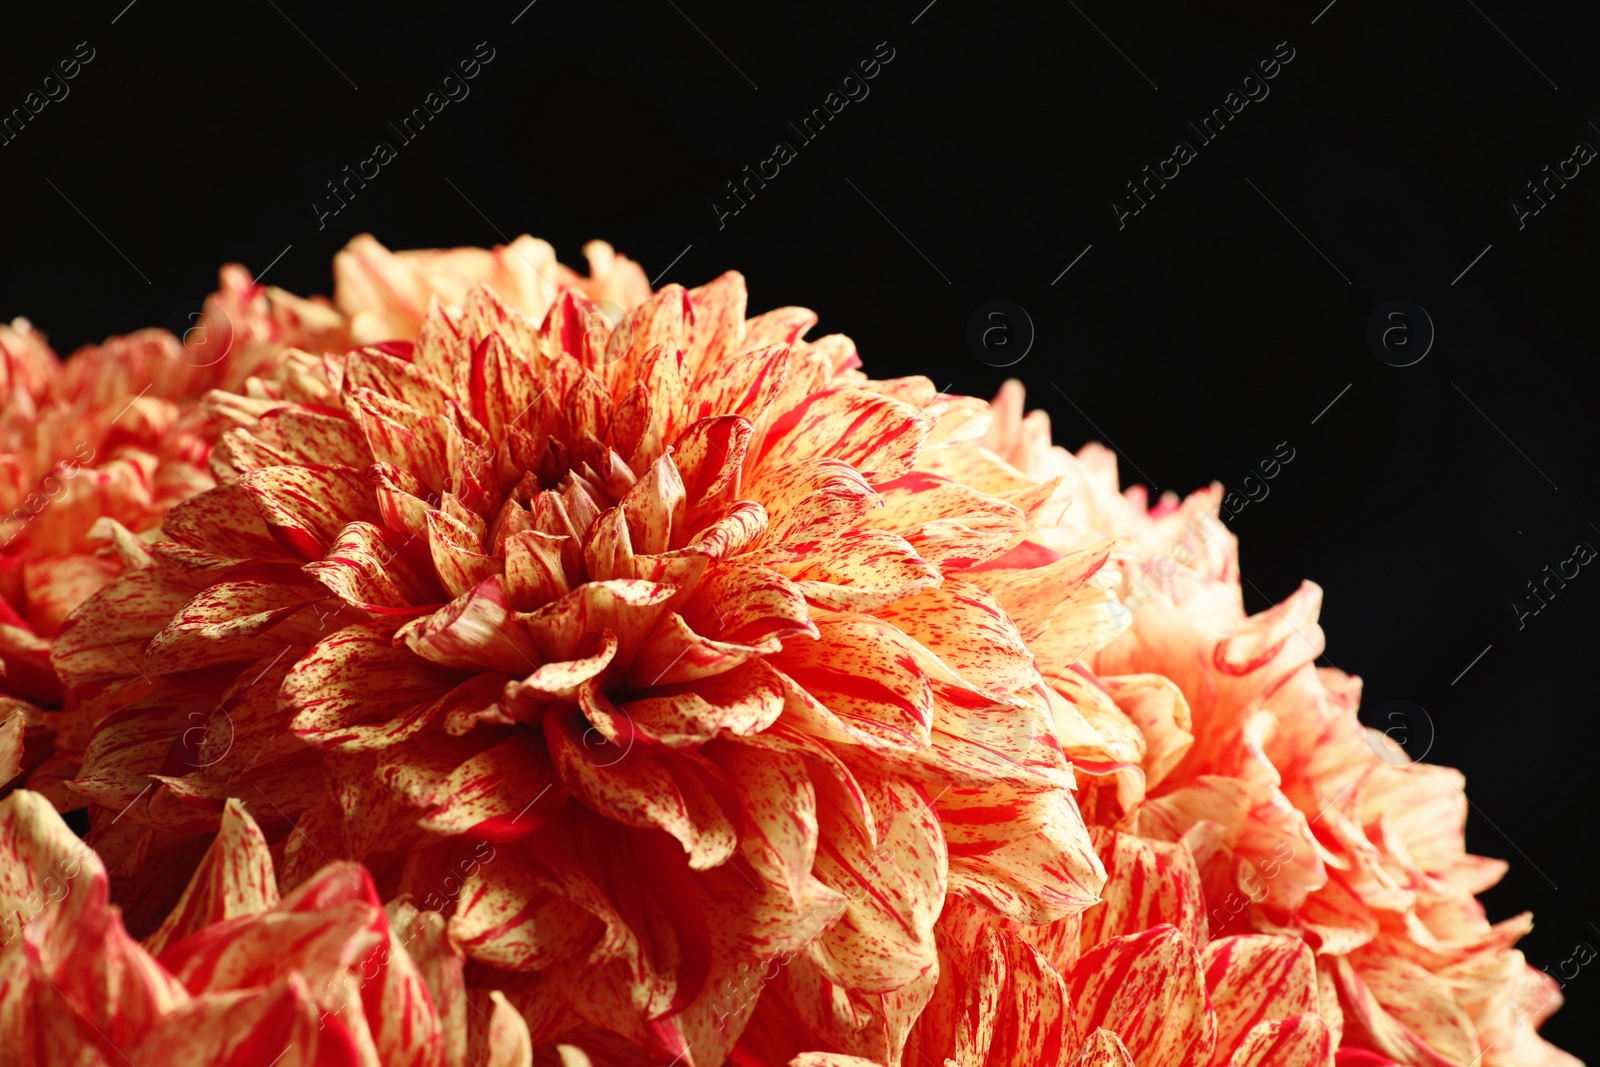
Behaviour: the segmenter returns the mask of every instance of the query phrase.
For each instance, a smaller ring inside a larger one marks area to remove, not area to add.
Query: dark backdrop
[[[1528,958],[1557,972],[1583,942],[1600,947],[1600,908],[1590,878],[1595,836],[1595,672],[1600,566],[1584,566],[1536,615],[1524,585],[1600,539],[1595,492],[1595,244],[1600,176],[1575,145],[1600,146],[1593,34],[1578,6],[1493,0],[1301,0],[1281,5],[927,2],[749,7],[703,0],[640,0],[625,7],[550,0],[441,5],[413,16],[376,3],[336,9],[302,0],[249,0],[228,6],[166,0],[105,1],[6,12],[0,110],[57,95],[0,149],[0,316],[29,315],[63,351],[148,324],[181,324],[229,260],[299,293],[330,291],[330,255],[363,230],[394,247],[495,243],[531,231],[577,265],[583,240],[604,236],[664,281],[697,284],[732,266],[748,275],[753,308],[802,303],[820,311],[820,331],[852,334],[876,377],[924,372],[949,389],[985,395],[1015,373],[1070,447],[1095,438],[1115,443],[1126,476],[1183,492],[1219,478],[1233,488],[1285,440],[1296,456],[1235,518],[1252,611],[1282,598],[1305,576],[1325,586],[1329,660],[1366,680],[1363,719],[1470,778],[1469,846],[1513,865],[1486,903],[1493,918],[1535,910]],[[1580,968],[1547,1034],[1580,1054],[1600,1002],[1600,967]],[[397,154],[338,214],[319,219],[311,203],[383,139]],[[461,60],[492,54],[411,143],[390,127],[424,101]],[[764,164],[782,140],[796,153],[735,215],[724,183]],[[1407,301],[1385,347],[1366,338],[1373,314],[1393,299]],[[854,97],[807,143],[794,126],[847,91]],[[1192,126],[1230,103],[1239,110],[1209,142]],[[869,81],[841,82],[860,62],[892,54]],[[41,79],[91,49],[68,83]],[[1195,158],[1166,163],[1183,140]]]

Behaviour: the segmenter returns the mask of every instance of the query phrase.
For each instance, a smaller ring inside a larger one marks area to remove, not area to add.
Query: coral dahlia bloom
[[[98,857],[73,835],[43,796],[21,789],[0,802],[0,1059],[2,1067],[111,1066],[119,1063],[234,1064],[243,1067],[385,1067],[460,1064],[476,1067],[521,1067],[532,1055],[526,1027],[500,994],[465,994],[460,951],[449,943],[441,920],[401,901],[382,908],[366,871],[354,864],[330,864],[280,901],[271,856],[259,829],[236,801],[226,807],[219,830],[176,909],[142,944],[130,936],[108,894],[108,877]]]
[[[0,326],[0,389],[8,398],[0,419],[0,785],[54,752],[53,765],[36,775],[53,798],[67,802],[56,783],[73,772],[89,724],[38,711],[60,704],[60,689],[48,659],[50,642],[69,612],[119,572],[122,562],[109,543],[114,536],[135,537],[155,531],[169,507],[214,484],[206,461],[220,424],[201,411],[200,399],[210,388],[239,388],[254,371],[273,364],[285,343],[339,342],[342,320],[325,305],[253,284],[242,267],[224,267],[220,286],[181,341],[163,329],[148,329],[79,350],[63,363],[26,319]]]
[[[351,340],[358,344],[416,338],[433,299],[447,306],[461,306],[474,284],[491,286],[506,306],[534,320],[542,320],[561,289],[575,289],[589,298],[608,325],[625,310],[646,302],[652,292],[641,267],[599,240],[583,247],[591,269],[587,278],[558,263],[550,244],[523,234],[509,244],[488,250],[470,247],[392,252],[369,235],[359,235],[334,257],[334,304],[348,319]]]
[[[1463,776],[1451,769],[1410,762],[1391,740],[1357,722],[1360,680],[1315,664],[1325,641],[1316,621],[1322,591],[1309,581],[1281,604],[1252,617],[1244,613],[1235,540],[1215,518],[1222,493],[1216,485],[1181,502],[1169,495],[1150,509],[1142,486],[1120,494],[1114,455],[1097,445],[1072,455],[1049,442],[1048,422],[1039,411],[1023,417],[1021,387],[1010,382],[997,399],[988,443],[995,456],[1035,478],[1065,478],[1077,503],[1054,529],[1032,535],[1064,548],[1119,533],[1141,546],[1139,559],[1118,559],[1127,631],[1089,656],[1061,689],[1092,728],[1057,730],[1083,781],[1082,807],[1090,821],[1146,848],[1181,848],[1203,891],[1203,928],[1193,939],[1270,935],[1315,949],[1322,1017],[1347,1063],[1392,1063],[1433,1067],[1564,1067],[1578,1062],[1540,1039],[1535,1028],[1561,1001],[1548,977],[1529,967],[1513,944],[1531,925],[1527,914],[1491,925],[1473,896],[1497,882],[1505,864],[1465,853]],[[1126,865],[1102,852],[1113,910]]]
[[[786,958],[782,1003],[812,1032],[836,1028],[841,1050],[893,1062],[938,978],[936,921],[951,899],[1018,924],[1054,923],[1095,904],[1105,875],[1073,799],[1071,769],[1054,735],[1058,712],[1031,650],[1102,644],[1113,633],[1106,544],[1047,559],[1024,542],[1058,504],[1055,482],[976,491],[958,478],[983,432],[982,404],[941,396],[927,379],[868,380],[847,338],[802,339],[816,316],[792,307],[746,319],[744,280],[731,272],[693,291],[669,285],[612,320],[581,286],[559,284],[539,320],[475,283],[456,306],[430,301],[415,336],[318,356],[293,352],[241,394],[213,393],[207,410],[234,422],[210,457],[219,484],[170,510],[152,544],[122,541],[124,573],[79,609],[58,637],[53,658],[77,705],[100,720],[72,789],[119,820],[92,835],[128,891],[130,924],[154,925],[236,797],[282,855],[278,883],[290,893],[330,859],[365,861],[385,896],[407,895],[449,917],[449,934],[522,1012],[536,1044],[555,1040],[693,1064],[723,1063],[766,991],[735,992],[741,974]],[[356,246],[376,258],[354,329],[404,329],[443,255],[387,259]],[[470,268],[519,270],[502,249]]]

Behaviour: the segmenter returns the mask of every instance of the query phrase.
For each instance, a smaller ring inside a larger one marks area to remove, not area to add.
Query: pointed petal
[[[434,739],[423,757],[395,749],[380,769],[391,787],[407,791],[415,804],[427,810],[419,825],[438,834],[466,834],[489,841],[506,841],[535,831],[566,801],[548,753],[530,728],[512,728],[509,732],[480,730],[463,737]]]
[[[731,356],[745,348],[747,293],[744,276],[735,271],[728,271],[712,281],[689,291],[688,295],[693,309],[693,328],[687,354],[692,368],[718,365]]]
[[[1245,1046],[1248,1036],[1263,1023],[1279,1022],[1293,1016],[1319,1011],[1315,958],[1308,944],[1271,935],[1246,935],[1220,938],[1206,947],[1201,959],[1218,1026],[1217,1057],[1232,1057]]]
[[[985,930],[976,951],[977,980],[968,986],[968,999],[956,1030],[955,1063],[964,1067],[984,1067],[989,1064],[1025,1064],[1052,1067],[1063,1065],[1076,1038],[1075,1021],[1063,980],[1031,946],[1008,931]]]
[[[1229,1061],[1229,1067],[1329,1067],[1333,1062],[1333,1043],[1327,1027],[1319,1016],[1314,1014],[1300,1014],[1278,1021],[1261,1024],[1252,1029]]]
[[[774,309],[748,319],[744,325],[743,345],[745,349],[771,344],[781,343],[792,344],[798,341],[818,320],[815,312],[803,307],[783,307]]]
[[[875,613],[921,643],[979,691],[1000,697],[1041,683],[1033,658],[1017,629],[996,600],[982,588],[957,579],[947,579],[939,586],[880,608]]]
[[[1068,1067],[1135,1067],[1134,1060],[1116,1033],[1106,1029],[1096,1029],[1084,1042],[1071,1062]]]
[[[947,859],[941,824],[922,792],[906,782],[890,777],[862,782],[878,821],[879,847],[874,851],[842,822],[839,810],[830,804],[820,812],[819,845],[814,874],[851,900],[843,918],[819,937],[814,948],[834,979],[864,993],[898,989],[936,965],[937,955],[932,930],[943,903],[947,882]]]
[[[148,641],[144,669],[168,675],[221,664],[253,660],[282,649],[289,641],[270,633],[272,628],[325,597],[324,589],[287,564],[266,564],[237,573],[237,578],[209,585],[174,614],[166,626]]]
[[[869,526],[902,534],[926,560],[947,572],[972,567],[989,560],[1015,546],[1025,532],[1024,514],[1014,505],[936,475],[914,472],[877,486],[885,505],[867,519]]]
[[[934,713],[933,691],[918,659],[925,654],[910,638],[885,623],[863,616],[833,620],[819,625],[819,639],[794,641],[766,661],[837,717],[861,729],[921,745],[928,744]]]
[[[162,520],[162,531],[166,538],[190,553],[193,560],[204,565],[221,566],[250,560],[284,558],[286,553],[269,531],[247,487],[236,482],[225,484],[198,494],[173,507]]]
[[[430,567],[417,565],[423,549],[417,534],[402,534],[390,526],[377,526],[363,521],[346,524],[330,547],[326,558],[305,564],[305,571],[350,605],[379,614],[410,614],[441,602],[446,598]]]
[[[788,344],[777,344],[747,350],[733,359],[702,367],[687,399],[690,422],[719,415],[738,415],[759,426],[768,408],[783,389],[790,351]]]
[[[951,888],[1016,922],[1038,926],[1087,909],[1097,902],[1108,877],[1095,852],[1069,789],[1033,792],[998,783],[982,789],[952,788],[942,794],[935,805],[948,838]]]
[[[272,858],[264,836],[239,800],[227,800],[221,827],[175,908],[158,929],[145,940],[145,946],[153,955],[159,955],[167,944],[211,924],[243,916],[255,916],[273,908],[278,902],[278,891]]]
[[[748,481],[747,494],[760,501],[768,513],[768,533],[764,543],[771,548],[782,548],[792,543],[811,543],[850,530],[883,504],[882,500],[857,470],[838,459],[805,457],[793,463],[755,471]]]
[[[480,1005],[470,1018],[471,1045],[470,1062],[485,1067],[524,1067],[533,1062],[533,1048],[527,1023],[499,990],[487,992],[488,1006]],[[568,1067],[566,1057],[562,1055],[562,1067]]]
[[[497,575],[491,575],[434,613],[405,624],[395,634],[394,641],[405,643],[416,655],[441,666],[464,670],[498,670],[517,675],[533,670],[539,665],[538,650],[522,626],[511,619],[501,578]]]
[[[832,611],[869,612],[936,586],[942,581],[939,572],[915,553],[903,537],[886,531],[860,528],[822,540],[794,543],[782,550],[750,554],[749,561],[764,563],[794,581],[808,601]]]

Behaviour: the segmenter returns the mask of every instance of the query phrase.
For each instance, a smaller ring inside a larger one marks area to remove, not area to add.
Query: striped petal
[[[1229,1067],[1328,1067],[1334,1063],[1333,1043],[1327,1027],[1317,1014],[1294,1015],[1278,1021],[1259,1024],[1248,1033],[1229,1061]]]
[[[876,610],[875,615],[890,622],[938,656],[966,681],[984,693],[1000,696],[1032,687],[1040,682],[1032,656],[1012,621],[992,595],[978,586],[956,579],[946,579],[941,585]]]
[[[941,579],[939,572],[916,553],[905,539],[891,532],[862,528],[820,540],[792,543],[784,550],[751,555],[751,562],[763,562],[795,582],[797,587],[810,603],[835,611],[870,612],[938,585]]]
[[[158,956],[166,945],[206,926],[244,916],[256,916],[274,907],[279,899],[272,858],[265,839],[257,825],[239,801],[231,798],[226,804],[221,826],[178,903],[160,927],[144,941],[146,949]]]
[[[968,987],[968,1001],[956,1031],[957,1042],[953,1058],[960,1067],[1012,1064],[1060,1067],[1066,1063],[1076,1035],[1075,1020],[1063,980],[1033,948],[1010,932],[987,930],[978,946],[978,980]]]
[[[795,641],[767,661],[814,701],[847,725],[891,739],[920,746],[928,743],[933,720],[933,689],[919,664],[912,640],[884,623],[865,617],[852,617],[822,623],[817,641]]]
[[[1252,1043],[1252,1035],[1264,1024],[1280,1023],[1294,1016],[1314,1015],[1320,1010],[1315,962],[1311,948],[1302,942],[1273,936],[1246,935],[1220,938],[1206,947],[1201,960],[1217,1024],[1217,1058],[1235,1058]],[[1283,1034],[1283,1041],[1291,1042],[1293,1034]]]
[[[393,643],[390,628],[379,623],[347,627],[321,641],[297,661],[279,690],[282,704],[292,712],[291,728],[301,737],[318,747],[358,749],[389,743],[421,727],[415,712],[442,696],[461,680],[460,674],[434,664]]]
[[[893,531],[904,535],[921,556],[945,572],[962,570],[985,562],[1012,548],[1022,537],[1026,526],[1023,513],[1011,504],[934,474],[915,472],[876,486],[884,501],[884,508],[872,513],[867,523],[875,528]]]
[[[905,783],[888,778],[863,782],[879,827],[879,844],[877,850],[841,825],[840,810],[829,804],[819,812],[820,839],[815,869],[817,877],[846,896],[850,902],[841,920],[818,938],[817,949],[830,974],[854,988],[871,992],[898,989],[937,964],[932,929],[943,901],[947,879],[946,851],[940,822],[921,792]]]
[[[1079,1050],[1070,1063],[1068,1067],[1135,1067],[1135,1062],[1117,1034],[1111,1030],[1101,1028],[1096,1030],[1085,1039]]]
[[[950,788],[934,802],[948,836],[951,889],[1016,922],[1031,925],[1045,924],[1084,910],[1097,903],[1108,876],[1094,850],[1069,790],[1032,791],[999,784],[980,789]]]
[[[1115,1032],[1140,1067],[1183,1067],[1194,1062],[1208,1062],[1217,1039],[1199,961],[1192,944],[1171,926],[1161,925],[1140,934],[1113,938],[1082,955],[1068,982],[1080,1032],[1091,1033],[1100,1027]]]
[[[848,462],[872,483],[890,482],[908,472],[931,424],[915,407],[866,390],[842,388],[817,392],[791,410],[774,419],[756,455],[757,464],[770,467],[810,457],[830,457]]]
[[[1105,903],[1084,913],[1080,941],[1085,950],[1113,937],[1137,934],[1163,923],[1171,924],[1194,945],[1205,945],[1207,937],[1200,873],[1186,845],[1148,841],[1136,836],[1095,827],[1090,831],[1107,876],[1102,893]]]
[[[282,548],[308,562],[321,559],[336,542],[340,532],[348,522],[361,521],[375,523],[379,521],[375,498],[362,475],[350,468],[320,465],[268,467],[245,476],[240,482],[251,497],[270,535]]]

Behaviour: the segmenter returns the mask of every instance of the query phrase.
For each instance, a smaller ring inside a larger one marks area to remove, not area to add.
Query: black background
[[[1588,165],[1519,230],[1512,202],[1583,140],[1600,149],[1594,34],[1577,5],[1306,0],[1276,5],[902,3],[765,7],[662,0],[606,8],[567,0],[417,7],[250,0],[234,5],[113,0],[5,13],[0,110],[12,109],[84,40],[96,56],[0,155],[0,317],[28,315],[62,352],[146,325],[181,325],[227,260],[244,265],[300,294],[331,291],[330,256],[360,231],[396,248],[500,242],[527,231],[578,266],[584,240],[605,237],[659,280],[698,284],[731,267],[748,276],[752,310],[797,303],[819,311],[818,333],[850,333],[875,377],[925,373],[950,390],[987,396],[1011,373],[1053,417],[1059,442],[1114,441],[1125,477],[1184,492],[1219,478],[1232,488],[1285,439],[1297,457],[1236,519],[1250,610],[1278,601],[1305,576],[1325,587],[1329,662],[1366,679],[1363,719],[1469,776],[1471,850],[1509,859],[1512,872],[1485,899],[1495,920],[1531,907],[1539,923],[1522,948],[1552,972],[1583,942],[1600,947],[1600,899],[1591,882],[1596,829],[1594,668],[1600,625],[1600,566],[1590,565],[1519,631],[1512,601],[1583,540],[1597,548],[1594,300],[1600,164]],[[1388,366],[1364,342],[1369,315],[1393,298],[1425,307],[1438,337],[1420,364]],[[969,316],[991,298],[1024,307],[1036,334],[1026,358],[1004,371],[979,360],[966,343]],[[1600,1059],[1587,1022],[1600,1012],[1600,964],[1581,969],[1545,1035],[1578,1054]],[[484,40],[495,57],[410,145],[389,130]],[[1189,129],[1285,40],[1295,56],[1212,144]],[[791,128],[886,40],[895,57],[812,143],[801,146]],[[399,156],[320,230],[310,202],[383,139]],[[1184,139],[1199,155],[1120,231],[1110,202]],[[720,229],[712,201],[786,139],[799,156]]]

